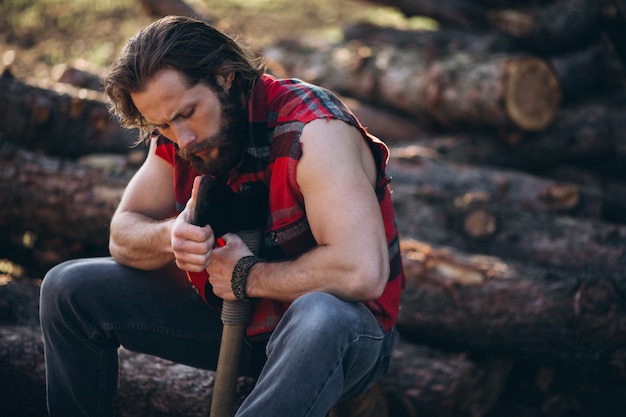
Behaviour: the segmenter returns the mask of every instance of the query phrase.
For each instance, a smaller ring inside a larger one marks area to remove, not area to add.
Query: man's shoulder
[[[270,112],[277,112],[276,121],[283,122],[295,120],[306,123],[317,118],[337,118],[345,120],[348,116],[349,110],[334,93],[320,86],[309,83],[297,78],[276,78],[269,76],[263,78],[267,94],[267,105]]]
[[[264,82],[266,89],[268,102],[279,100],[292,100],[307,95],[318,95],[322,89],[322,87],[308,83],[298,78],[284,78],[264,77]]]

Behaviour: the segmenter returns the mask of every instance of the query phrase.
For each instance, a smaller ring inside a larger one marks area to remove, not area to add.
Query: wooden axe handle
[[[223,303],[221,319],[223,323],[223,328],[210,412],[210,417],[231,417],[232,415],[241,355],[241,350],[251,307],[250,303],[242,301],[225,301]],[[198,184],[194,184],[194,195],[197,206],[191,223],[202,226],[209,223],[213,227],[213,221],[224,222],[224,213],[228,211],[226,200],[230,199],[229,194],[224,189],[225,185],[217,185],[216,180],[205,176],[200,179]],[[247,246],[258,256],[260,246],[260,232],[252,230],[238,233]],[[221,230],[224,226],[216,224],[215,230]]]

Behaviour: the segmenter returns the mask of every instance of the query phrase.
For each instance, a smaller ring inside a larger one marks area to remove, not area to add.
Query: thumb
[[[196,203],[197,205],[199,191],[201,187],[203,176],[195,176],[192,188],[191,197],[187,204],[187,209],[190,210],[189,221],[193,224],[197,224],[196,207]]]

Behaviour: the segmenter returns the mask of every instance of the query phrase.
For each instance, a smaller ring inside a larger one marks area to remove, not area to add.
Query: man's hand
[[[200,181],[200,177],[195,177],[191,198],[187,203],[185,208],[176,219],[172,227],[171,240],[171,245],[175,256],[176,264],[182,270],[193,272],[200,272],[206,269],[209,263],[215,242],[215,238],[212,230],[209,225],[202,227],[196,226],[192,224],[193,216],[195,209]]]
[[[209,275],[209,281],[215,294],[222,299],[230,301],[236,301],[237,299],[232,291],[231,280],[234,267],[238,260],[245,256],[253,255],[252,252],[238,235],[233,233],[227,233],[220,239],[224,241],[224,246],[214,248],[211,257],[211,261],[206,269]]]

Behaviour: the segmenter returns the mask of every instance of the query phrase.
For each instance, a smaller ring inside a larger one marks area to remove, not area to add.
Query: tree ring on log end
[[[497,229],[497,221],[494,215],[488,211],[483,209],[476,209],[467,214],[464,219],[463,227],[466,234],[472,238],[476,239],[480,239],[488,237],[494,234]]]
[[[561,98],[560,85],[557,77],[549,65],[542,59],[531,57],[526,57],[509,62],[508,76],[506,80],[505,105],[508,114],[512,122],[521,129],[528,131],[539,131],[544,129],[554,120]]]

